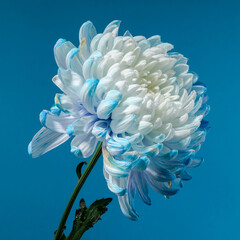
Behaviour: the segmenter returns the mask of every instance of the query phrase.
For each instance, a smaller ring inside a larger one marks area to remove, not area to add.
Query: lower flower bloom
[[[132,36],[128,31],[122,36],[118,36],[119,21],[112,21],[103,32],[98,35],[92,23],[88,21],[82,25],[79,35],[80,45],[76,47],[70,42],[62,39],[58,40],[54,48],[55,59],[59,68],[58,73],[52,80],[63,93],[55,95],[55,105],[49,111],[43,110],[39,116],[43,127],[33,138],[29,146],[29,152],[34,158],[38,157],[63,143],[72,137],[71,150],[75,156],[85,158],[90,157],[94,152],[99,141],[103,142],[103,147],[104,175],[110,190],[117,194],[122,212],[132,220],[136,220],[138,215],[134,207],[134,199],[137,192],[144,203],[151,205],[148,187],[150,186],[156,191],[168,198],[172,195],[176,194],[183,185],[183,181],[192,179],[186,170],[199,166],[204,160],[195,156],[205,138],[208,128],[208,122],[203,118],[210,112],[207,103],[206,86],[198,80],[196,74],[190,73],[186,58],[182,55],[174,52],[169,52],[174,47],[170,44],[161,42],[160,36],[153,36],[147,39],[142,36]]]

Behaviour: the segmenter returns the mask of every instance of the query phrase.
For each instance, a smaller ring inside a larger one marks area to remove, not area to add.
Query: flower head
[[[118,36],[119,21],[113,21],[106,28],[103,33],[97,34],[94,25],[89,21],[82,25],[79,35],[80,46],[76,47],[70,42],[63,39],[58,40],[54,48],[55,59],[59,68],[58,73],[52,80],[63,93],[55,95],[55,105],[48,111],[41,111],[40,118],[43,127],[34,137],[29,146],[29,152],[33,157],[37,157],[47,152],[73,137],[71,144],[71,151],[78,157],[86,158],[92,155],[99,141],[103,142],[104,175],[110,190],[118,195],[120,206],[124,214],[135,221],[138,215],[134,207],[134,197],[137,192],[144,203],[151,205],[151,201],[148,195],[148,186],[166,197],[176,194],[182,186],[182,181],[192,179],[186,169],[196,167],[201,164],[202,158],[194,157],[205,138],[209,123],[203,119],[209,111],[205,85],[198,81],[198,77],[189,71],[186,58],[181,53],[169,52],[174,47],[170,44],[161,42],[160,36],[153,36],[147,39],[142,36],[133,37],[128,31],[122,36]]]

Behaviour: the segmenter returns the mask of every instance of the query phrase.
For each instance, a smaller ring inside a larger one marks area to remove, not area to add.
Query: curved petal
[[[95,150],[98,142],[96,138],[96,137],[91,134],[90,134],[82,133],[84,134],[79,134],[74,137],[71,143],[71,152],[73,152],[75,156],[80,157],[86,158],[91,156]]]
[[[113,158],[106,149],[104,145],[102,149],[102,150],[104,166],[105,171],[111,176],[114,177],[119,177],[117,178],[123,177],[127,177],[129,175],[129,171],[125,168],[125,169],[116,162],[113,159]]]
[[[68,53],[71,49],[75,48],[75,47],[71,42],[67,41],[64,39],[59,39],[55,45],[54,48],[54,53],[56,62],[59,68],[67,69],[66,62],[66,57]]]
[[[108,119],[113,110],[115,109],[121,100],[122,99],[122,95],[119,91],[115,90],[110,90],[106,95],[106,96],[99,104],[97,110],[97,114],[100,119]]]
[[[92,40],[97,33],[95,28],[92,22],[90,21],[88,21],[84,23],[81,27],[79,33],[79,41],[80,43],[85,42],[86,46],[87,46],[88,54],[90,54],[90,45]]]
[[[124,154],[131,146],[130,142],[126,139],[117,137],[118,136],[114,136],[110,138],[106,141],[106,147],[110,154],[114,156],[118,156]]]
[[[74,104],[71,98],[68,96],[64,94],[56,94],[55,97],[55,105],[62,111],[68,113],[74,110],[75,108]]]
[[[74,72],[70,70],[59,69],[58,72],[58,79],[55,79],[54,83],[65,93],[70,97],[76,99],[76,101],[78,100],[80,96],[80,92],[83,85],[85,81],[82,76],[81,76]]]
[[[134,160],[133,167],[134,170],[143,171],[147,168],[150,162],[149,158],[145,156],[143,156],[139,158],[135,161]]]
[[[94,108],[95,102],[95,93],[97,86],[99,82],[99,80],[94,78],[92,79],[88,79],[84,84],[80,92],[80,99],[85,108],[89,111],[87,112],[94,114],[96,111],[95,106]]]
[[[118,198],[121,209],[124,215],[131,219],[132,220],[136,221],[137,220],[139,216],[134,207],[134,201],[136,193],[136,188],[135,184],[133,180],[133,172],[131,172],[128,178],[127,183],[127,192],[124,196],[120,197],[120,195]]]
[[[116,36],[118,34],[118,30],[121,22],[120,20],[115,20],[113,21],[107,25],[107,26],[104,31],[104,35],[105,34],[109,32],[111,32]]]
[[[180,189],[176,189],[168,187],[166,183],[164,182],[157,181],[154,179],[147,173],[146,175],[145,173],[145,177],[148,182],[153,189],[157,192],[165,196],[168,196],[175,195],[179,190]]]
[[[115,177],[108,174],[104,168],[103,170],[104,176],[106,180],[109,190],[116,194],[120,196],[122,196],[126,193],[127,189],[126,190],[127,182],[127,178],[123,177],[124,178]]]
[[[154,179],[159,182],[166,182],[174,180],[176,178],[175,174],[167,169],[164,168],[156,164],[152,161],[151,162],[147,169],[146,170],[146,174],[147,172],[148,176],[151,176],[151,179]]]
[[[67,68],[71,70],[80,75],[82,75],[82,65],[83,63],[79,53],[79,50],[80,52],[79,48],[74,48],[70,50],[66,57],[66,64]]]
[[[127,131],[132,125],[136,120],[137,117],[136,114],[131,114],[126,116],[122,119],[113,119],[111,122],[110,126],[113,132],[116,133],[123,133]]]
[[[88,114],[78,119],[71,124],[67,126],[67,132],[69,136],[74,135],[82,134],[86,133],[87,134],[92,131],[93,126],[97,119],[96,115],[90,115]]]
[[[151,47],[153,47],[160,44],[161,42],[161,37],[159,35],[155,35],[147,39],[147,40],[149,43]]]
[[[99,76],[98,72],[96,71],[96,67],[97,69],[99,63],[102,59],[102,53],[98,51],[96,51],[84,62],[83,67],[83,75],[86,80],[92,78],[98,78]]]
[[[151,200],[148,195],[149,193],[147,182],[144,176],[144,173],[139,171],[134,171],[133,175],[133,179],[138,193],[143,202],[147,204],[147,205],[151,205]]]
[[[108,122],[107,122],[103,120],[100,120],[96,122],[95,123],[92,129],[92,133],[99,141],[103,141],[105,139],[108,132],[109,125]]]
[[[66,130],[69,124],[73,123],[76,119],[77,118],[70,115],[61,114],[59,117],[51,112],[44,110],[40,113],[40,122],[41,122],[43,126],[53,131],[61,133],[66,133]]]
[[[34,158],[38,157],[53,149],[57,147],[69,139],[69,135],[65,134],[54,132],[44,127],[37,132],[30,143],[28,147],[28,151],[30,155]]]
[[[190,160],[188,164],[187,163],[187,168],[195,168],[199,166],[203,163],[204,159],[202,158],[192,158],[188,159]]]

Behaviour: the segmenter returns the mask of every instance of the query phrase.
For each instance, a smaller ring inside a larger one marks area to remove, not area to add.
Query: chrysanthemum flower
[[[77,48],[70,42],[59,38],[54,48],[55,59],[59,68],[58,73],[52,80],[63,93],[55,95],[55,104],[50,111],[43,110],[39,116],[43,127],[34,137],[29,146],[29,152],[33,157],[37,157],[53,149],[73,137],[71,144],[71,151],[78,157],[86,158],[92,155],[99,141],[103,142],[104,175],[110,190],[118,195],[120,206],[124,214],[135,221],[138,215],[134,208],[134,197],[137,192],[143,201],[150,206],[151,202],[148,193],[148,186],[166,197],[176,194],[182,186],[182,181],[192,179],[186,169],[196,167],[201,164],[202,158],[194,157],[205,138],[208,122],[203,119],[209,111],[207,103],[206,87],[200,82],[195,74],[190,73],[186,58],[181,54],[169,51],[174,48],[171,44],[161,42],[160,36],[153,36],[147,39],[143,36],[133,37],[128,31],[122,36],[118,36],[119,21],[114,21],[107,26],[103,33],[97,34],[94,25],[89,21],[82,25],[79,35],[80,44]]]

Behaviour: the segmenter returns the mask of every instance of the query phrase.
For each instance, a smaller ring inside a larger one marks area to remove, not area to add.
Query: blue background
[[[84,21],[91,20],[100,33],[111,20],[122,19],[120,34],[128,28],[133,35],[141,34],[148,37],[159,33],[164,41],[173,43],[176,50],[189,58],[191,69],[199,74],[201,80],[207,84],[210,97],[211,111],[209,118],[212,128],[200,152],[206,161],[201,167],[191,171],[193,177],[176,196],[167,200],[151,190],[152,206],[146,206],[137,199],[136,206],[140,215],[139,222],[133,222],[124,217],[120,211],[116,197],[108,190],[102,172],[102,161],[98,161],[81,194],[89,204],[97,198],[110,197],[114,199],[102,221],[84,235],[84,239],[144,239],[181,240],[240,239],[240,216],[239,143],[239,124],[240,120],[239,101],[240,75],[239,77],[240,4],[235,1],[193,1],[155,1],[151,0],[141,1],[89,1],[25,1],[10,1],[1,1],[0,16],[1,38],[0,78],[1,134],[0,203],[0,235],[3,240],[23,239],[28,240],[48,240],[52,239],[66,204],[77,180],[75,169],[79,161],[70,152],[69,142],[37,159],[31,159],[27,153],[27,145],[40,126],[38,115],[41,110],[51,107],[55,93],[59,91],[50,80],[58,72],[53,55],[53,46],[59,37],[71,40],[74,44],[78,44],[78,29]],[[74,211],[72,211],[67,226],[68,232],[72,223]]]

